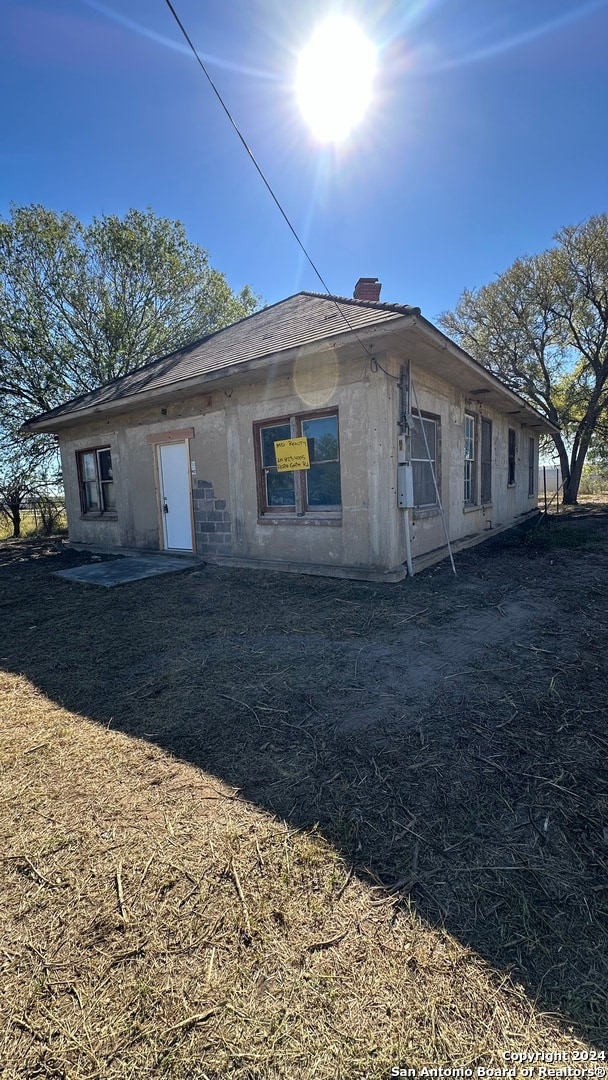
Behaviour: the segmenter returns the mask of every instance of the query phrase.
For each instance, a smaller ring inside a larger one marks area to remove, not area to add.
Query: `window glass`
[[[311,507],[330,506],[341,506],[340,468],[339,461],[338,424],[336,415],[303,420],[301,424],[302,437],[307,437],[311,469],[305,471],[307,505]]]
[[[466,460],[474,460],[474,444],[475,422],[474,417],[467,414],[465,414],[465,447],[464,456]]]
[[[464,499],[465,503],[472,504],[476,503],[476,490],[474,465],[475,453],[475,417],[469,414],[465,414],[464,422]]]
[[[327,416],[302,421],[302,436],[306,437],[308,442],[310,462],[336,461],[339,457],[338,446],[338,425],[336,416]]]
[[[528,444],[528,492],[529,496],[534,495],[535,489],[535,440],[533,437],[529,437]]]
[[[416,461],[412,460],[412,465],[414,504],[417,507],[432,506],[436,504],[437,500],[432,468],[428,461]]]
[[[83,513],[95,513],[99,514],[105,511],[113,511],[116,507],[112,465],[111,450],[107,448],[97,450],[85,451],[77,454],[81,491],[81,505]]]
[[[270,427],[261,428],[262,464],[264,468],[276,467],[276,459],[274,446],[274,442],[291,438],[291,427],[290,422]]]
[[[114,485],[111,481],[109,482],[102,482],[102,491],[103,507],[105,511],[114,510],[116,507],[115,492]]]
[[[435,420],[415,415],[413,419],[411,442],[411,455],[414,503],[415,507],[434,506],[438,502],[433,473],[436,468],[437,448],[437,436],[438,424]]]
[[[85,481],[83,485],[84,500],[85,506],[85,511],[100,511],[98,486],[96,481]]]
[[[307,497],[307,505],[312,506],[341,506],[340,465],[338,461],[330,461],[330,462],[311,464],[311,468],[306,471]]]
[[[96,481],[96,457],[95,452],[86,452],[81,455],[82,473],[83,480],[89,482]]]
[[[113,478],[112,472],[111,453],[109,449],[98,451],[98,457],[100,473],[100,477],[102,481],[111,481]]]
[[[515,484],[516,445],[516,433],[514,429],[508,429],[508,484],[511,485]]]
[[[278,472],[275,468],[265,474],[266,480],[267,502],[268,506],[295,506],[295,498],[294,479],[293,472]]]
[[[492,422],[486,418],[482,418],[481,423],[481,499],[482,503],[487,503],[491,501],[492,495]]]
[[[255,424],[257,445],[259,451],[258,464],[259,468],[260,515],[275,510],[278,518],[280,511],[284,514],[283,520],[294,514],[299,517],[316,514],[335,513],[341,509],[340,455],[337,413],[325,415],[306,414],[272,422]],[[278,472],[274,443],[288,438],[306,438],[309,452],[310,468],[287,472]]]
[[[429,451],[432,462],[436,461],[436,425],[435,421],[423,417],[413,416],[413,422],[411,444],[411,456],[412,460],[424,460],[428,463]]]

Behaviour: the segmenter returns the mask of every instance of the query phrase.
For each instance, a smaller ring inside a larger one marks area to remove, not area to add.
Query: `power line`
[[[323,277],[306,249],[254,155],[214,82],[198,52],[184,25],[170,0],[165,1],[207,80],[234,130],[287,225],[323,287],[328,294],[332,293]]]
[[[373,370],[373,365],[380,367],[370,351],[362,340],[332,293],[289,218],[241,131],[207,69],[177,12],[171,0],[164,0],[189,47],[235,132],[280,213],[304,255],[328,296],[334,303],[344,321],[368,357]]]

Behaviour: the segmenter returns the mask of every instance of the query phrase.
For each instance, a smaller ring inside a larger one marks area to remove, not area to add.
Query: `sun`
[[[297,68],[295,88],[300,111],[316,138],[322,143],[339,142],[345,139],[363,118],[371,102],[376,60],[376,49],[355,21],[343,15],[332,15],[320,24],[300,54]]]

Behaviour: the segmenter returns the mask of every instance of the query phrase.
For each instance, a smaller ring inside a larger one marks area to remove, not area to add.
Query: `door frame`
[[[165,543],[165,530],[163,512],[161,500],[162,490],[159,468],[159,448],[163,445],[182,443],[186,443],[186,457],[188,488],[190,495],[189,502],[190,526],[192,547],[188,553],[196,554],[196,544],[192,492],[192,482],[190,441],[194,436],[194,427],[177,429],[146,435],[146,442],[153,450],[154,483],[159,541],[159,550],[164,551],[182,551],[186,549],[172,549],[167,547]]]

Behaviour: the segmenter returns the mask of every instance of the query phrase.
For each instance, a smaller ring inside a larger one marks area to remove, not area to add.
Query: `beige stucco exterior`
[[[176,431],[193,429],[188,441],[193,503],[193,547],[200,556],[225,563],[399,581],[406,573],[405,531],[409,527],[415,568],[446,554],[445,530],[439,509],[404,512],[397,505],[397,440],[400,411],[399,375],[407,359],[420,410],[440,418],[439,480],[446,527],[455,549],[520,521],[536,508],[536,498],[528,495],[528,439],[537,441],[540,424],[506,394],[492,391],[492,401],[484,400],[482,387],[471,397],[471,379],[439,345],[413,328],[387,337],[374,352],[374,365],[358,343],[292,354],[244,373],[231,371],[176,400],[171,391],[152,404],[133,409],[126,400],[120,409],[64,424],[59,432],[70,540],[76,544],[118,550],[162,550],[163,541],[155,456],[156,444]],[[303,414],[321,409],[338,410],[342,504],[341,518],[259,515],[254,444],[255,422]],[[492,420],[492,500],[486,506],[465,507],[463,489],[464,411]],[[77,458],[79,451],[104,446],[111,448],[117,512],[94,517],[81,512]],[[515,485],[507,484],[508,428],[516,431],[517,452]]]

